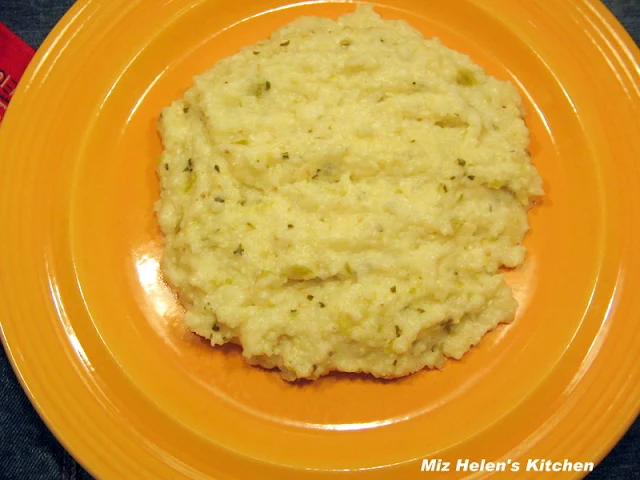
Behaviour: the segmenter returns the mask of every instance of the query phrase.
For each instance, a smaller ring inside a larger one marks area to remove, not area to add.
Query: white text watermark
[[[421,466],[421,472],[517,472],[521,471],[528,472],[592,472],[595,466],[593,462],[574,462],[567,459],[556,461],[545,459],[529,459],[525,461],[514,461],[510,459],[502,461],[488,461],[485,459],[478,460],[464,459],[459,459],[453,462],[445,461],[441,459],[423,459]]]

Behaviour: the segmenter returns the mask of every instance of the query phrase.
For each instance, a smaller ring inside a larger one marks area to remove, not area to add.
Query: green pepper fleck
[[[289,278],[298,280],[311,278],[313,275],[313,270],[307,266],[301,265],[294,265],[287,269],[287,274]]]
[[[460,69],[457,73],[456,79],[456,83],[461,86],[472,86],[477,84],[476,76],[471,70],[467,69]]]
[[[465,121],[461,119],[458,115],[446,115],[439,120],[435,122],[435,125],[442,128],[455,128],[468,127],[469,124]]]
[[[452,319],[448,319],[447,321],[442,324],[442,328],[444,329],[446,333],[451,333],[453,329],[453,321]]]

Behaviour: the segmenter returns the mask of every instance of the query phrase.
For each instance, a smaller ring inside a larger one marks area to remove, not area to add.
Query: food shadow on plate
[[[423,371],[416,372],[413,374],[397,378],[377,378],[370,374],[358,372],[357,373],[334,371],[317,379],[298,379],[294,381],[287,381],[281,378],[276,368],[271,369],[258,365],[250,365],[242,355],[242,347],[234,343],[227,343],[223,345],[212,346],[207,339],[192,332],[188,332],[191,341],[199,345],[200,347],[212,350],[211,354],[217,354],[227,357],[234,357],[241,359],[244,368],[260,371],[264,374],[278,377],[284,384],[297,388],[307,388],[312,385],[317,386],[338,382],[343,383],[362,383],[388,385],[405,383],[409,381],[416,375]]]

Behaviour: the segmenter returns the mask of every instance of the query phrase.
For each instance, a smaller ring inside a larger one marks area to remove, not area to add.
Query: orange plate
[[[419,479],[422,458],[520,461],[519,478],[540,478],[540,472],[525,472],[527,459],[599,461],[637,416],[640,404],[640,308],[632,293],[640,288],[639,213],[640,104],[637,48],[607,10],[595,0],[459,0],[453,1],[381,0],[376,9],[386,18],[401,18],[453,48],[465,52],[494,75],[517,83],[525,100],[534,161],[544,177],[547,196],[532,213],[526,265],[509,275],[521,305],[515,322],[490,334],[460,362],[449,362],[442,371],[425,371],[400,381],[384,382],[361,376],[337,375],[303,385],[288,385],[275,374],[247,366],[236,348],[213,349],[184,330],[180,309],[159,276],[160,237],[152,209],[159,192],[154,171],[161,145],[154,126],[160,109],[185,91],[194,75],[300,15],[338,16],[354,9],[350,2],[320,2],[189,0],[81,0],[52,32],[27,72],[0,131],[0,243],[0,315],[6,348],[31,400],[59,439],[93,474],[102,479],[314,479],[339,477],[378,479]],[[554,478],[576,478],[583,473],[554,474]],[[442,478],[472,475],[453,471]]]

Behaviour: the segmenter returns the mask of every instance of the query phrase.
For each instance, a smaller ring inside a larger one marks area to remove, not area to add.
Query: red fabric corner
[[[23,73],[34,54],[34,50],[24,42],[4,25],[0,21],[0,122],[1,122],[18,83]]]

